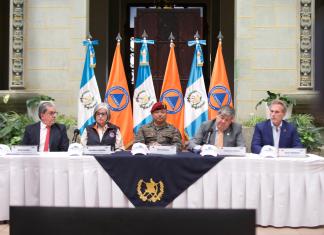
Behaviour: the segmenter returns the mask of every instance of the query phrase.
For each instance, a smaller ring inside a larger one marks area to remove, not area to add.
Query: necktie
[[[44,152],[48,152],[49,150],[49,145],[50,137],[50,133],[51,127],[49,126],[46,127],[47,129],[46,137],[44,147]]]
[[[223,142],[224,132],[223,132],[219,130],[217,132],[217,138],[216,136],[217,140],[216,146],[220,148],[223,147]]]

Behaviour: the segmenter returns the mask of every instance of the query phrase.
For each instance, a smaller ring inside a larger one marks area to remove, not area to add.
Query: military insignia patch
[[[167,103],[167,113],[170,114],[174,114],[178,113],[181,109],[183,105],[183,98],[182,93],[175,89],[170,89],[163,92],[163,93],[160,98],[160,102],[164,102]]]
[[[84,90],[86,91],[82,92],[80,99],[80,101],[84,106],[86,109],[90,109],[94,108],[97,104],[97,100],[96,102],[94,96],[89,90]]]
[[[218,85],[218,86],[213,87],[208,94],[208,103],[210,107],[214,110],[218,111],[222,106],[230,105],[232,99],[231,98],[231,94],[229,90],[224,86],[222,86]]]
[[[105,96],[105,100],[107,101],[109,108],[113,111],[121,111],[126,108],[129,102],[129,95],[127,91],[123,87],[119,86],[113,86],[115,87],[111,87],[106,93]]]
[[[137,193],[140,199],[144,202],[155,202],[160,201],[164,193],[164,185],[162,181],[160,181],[157,183],[151,178],[149,182],[146,182],[142,179],[139,180],[137,186]]]

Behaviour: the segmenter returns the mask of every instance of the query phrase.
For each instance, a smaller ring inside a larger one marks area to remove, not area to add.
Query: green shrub
[[[267,93],[268,97],[260,100],[257,104],[256,103],[255,109],[264,102],[265,102],[269,105],[272,101],[277,99],[283,101],[287,104],[287,106],[291,105],[295,105],[296,103],[295,99],[292,98],[286,95],[283,95],[279,93],[274,93],[270,91],[267,91]]]
[[[244,122],[243,121],[243,126],[249,127],[253,127],[258,123],[262,122],[266,120],[266,118],[260,116],[252,115],[250,119]]]
[[[316,150],[323,145],[323,141],[321,137],[320,131],[324,129],[323,127],[316,127],[314,124],[314,118],[312,115],[308,114],[296,114],[298,115],[293,115],[288,121],[294,124],[297,128],[298,133],[302,143],[307,149],[308,151],[312,151]]]
[[[11,112],[0,113],[0,143],[2,144],[13,145],[20,144],[22,140],[24,132],[26,126],[32,123],[34,121],[25,114],[17,114],[16,112],[10,111]]]

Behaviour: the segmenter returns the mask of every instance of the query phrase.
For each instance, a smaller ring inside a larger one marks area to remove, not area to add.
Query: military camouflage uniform
[[[141,127],[138,132],[135,138],[135,143],[143,143],[147,145],[150,145],[155,143],[156,142],[162,145],[176,145],[177,147],[177,151],[181,151],[182,147],[182,142],[181,135],[178,129],[173,126],[173,125],[166,123],[162,126],[155,126],[153,122],[150,123]]]

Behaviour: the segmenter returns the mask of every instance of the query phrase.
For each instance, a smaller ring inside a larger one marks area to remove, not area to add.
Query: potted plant
[[[324,129],[324,127],[316,127],[314,124],[314,118],[312,115],[308,114],[296,114],[298,115],[293,115],[288,121],[296,126],[301,141],[305,148],[307,148],[307,151],[313,152],[313,153],[317,154],[321,153],[319,147],[323,146],[323,141],[321,137],[320,131]]]
[[[270,91],[267,91],[267,93],[268,97],[265,98],[260,100],[256,105],[255,108],[256,109],[262,104],[264,105],[266,112],[266,117],[269,118],[270,118],[270,113],[269,106],[272,101],[277,99],[278,100],[284,101],[287,105],[287,111],[285,116],[284,119],[287,119],[291,117],[293,107],[296,103],[295,99],[292,98],[286,95],[283,95],[279,93],[274,93]]]

